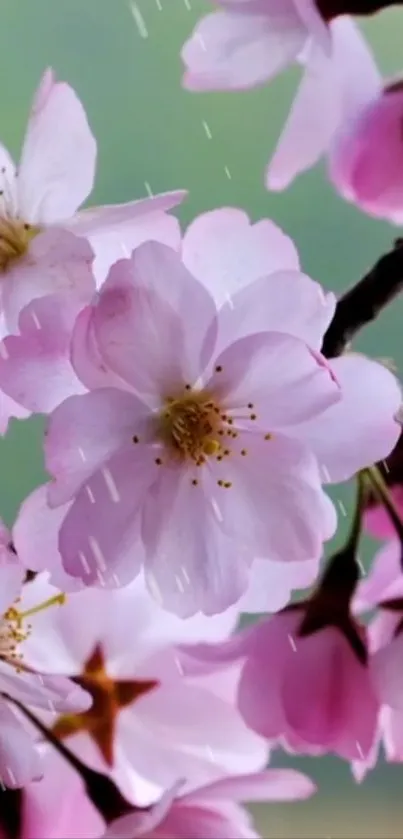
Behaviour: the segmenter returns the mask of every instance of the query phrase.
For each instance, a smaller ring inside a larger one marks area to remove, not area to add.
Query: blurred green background
[[[201,211],[222,205],[242,206],[254,219],[270,216],[293,237],[299,248],[305,270],[328,287],[340,291],[359,278],[400,232],[394,228],[367,218],[338,199],[327,182],[322,166],[300,178],[290,190],[280,195],[266,193],[263,184],[264,167],[284,121],[298,76],[294,69],[266,88],[239,94],[191,94],[181,90],[180,48],[200,16],[210,10],[207,0],[138,0],[137,5],[145,25],[140,32],[128,0],[0,0],[0,138],[18,156],[31,97],[44,67],[50,65],[76,88],[84,103],[98,141],[99,161],[96,187],[91,202],[97,204],[123,201],[147,195],[147,183],[154,192],[178,188],[188,188],[190,196],[178,213],[185,224]],[[381,764],[361,787],[353,784],[348,768],[335,759],[282,761],[309,771],[319,784],[320,792],[311,802],[257,808],[259,824],[264,837],[309,837],[403,839],[403,767]],[[5,440],[0,441],[2,479],[0,513],[11,524],[22,498],[44,478],[41,454],[41,422],[14,422]],[[403,10],[384,13],[363,26],[387,75],[399,72],[403,42]],[[402,328],[403,302],[397,302],[355,345],[377,357],[392,357],[401,369],[403,362]],[[348,490],[337,490],[334,497],[348,499]]]

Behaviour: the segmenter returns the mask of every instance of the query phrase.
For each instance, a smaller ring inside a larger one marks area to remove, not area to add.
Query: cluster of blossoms
[[[44,414],[44,457],[49,480],[25,499],[11,528],[0,528],[0,839],[61,837],[126,839],[252,839],[257,835],[243,801],[294,801],[314,794],[315,784],[295,769],[266,768],[272,751],[306,755],[335,754],[349,763],[358,782],[375,766],[381,744],[389,760],[403,761],[403,482],[402,389],[396,376],[384,365],[350,349],[349,338],[403,288],[402,241],[341,301],[304,273],[293,241],[269,218],[253,222],[241,208],[225,207],[203,213],[183,231],[173,211],[187,195],[181,190],[125,204],[78,210],[93,188],[97,147],[77,93],[47,70],[35,95],[18,170],[4,146],[0,148],[0,270],[1,274],[0,431],[5,436],[10,420]],[[398,224],[403,218],[403,84],[397,81],[384,86],[369,50],[349,14],[375,12],[388,3],[297,0],[220,0],[183,47],[184,85],[192,90],[249,88],[267,81],[293,60],[303,63],[304,77],[285,130],[265,177],[269,189],[284,189],[297,174],[327,154],[331,180],[342,195],[367,212]],[[338,515],[327,487],[355,478],[358,490],[354,520],[345,546],[323,564],[324,545],[336,532]],[[386,541],[367,576],[361,580],[357,549],[362,527]],[[244,611],[258,616],[247,629],[236,628]]]

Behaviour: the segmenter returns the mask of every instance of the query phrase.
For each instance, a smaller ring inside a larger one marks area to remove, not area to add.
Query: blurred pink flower
[[[21,608],[20,598],[25,572],[16,555],[9,545],[10,537],[6,529],[0,524],[0,691],[2,695],[0,699],[0,782],[8,787],[20,787],[41,775],[41,765],[32,736],[15,710],[14,706],[7,702],[6,695],[28,705],[57,712],[81,712],[87,710],[92,701],[88,693],[62,676],[46,675],[28,665],[24,654],[24,645],[30,634],[30,615]],[[41,601],[36,601],[33,608],[37,608]]]
[[[266,743],[245,725],[236,706],[235,699],[239,667],[224,668],[222,673],[205,673],[199,679],[183,675],[177,644],[185,644],[191,655],[194,644],[203,641],[215,642],[227,638],[237,621],[237,611],[212,618],[200,616],[184,621],[162,610],[150,596],[141,578],[119,591],[87,590],[69,595],[62,608],[44,611],[32,616],[33,632],[26,642],[25,656],[28,663],[41,671],[75,677],[93,698],[93,704],[87,712],[52,720],[53,730],[84,761],[93,768],[110,775],[127,799],[141,806],[146,806],[167,787],[181,778],[186,778],[185,791],[221,777],[229,772],[240,773],[261,770],[266,765],[268,752]],[[57,592],[41,575],[24,587],[23,606],[29,609],[31,602],[54,596]]]
[[[365,107],[357,109],[343,124],[341,134],[331,148],[329,162],[330,176],[334,184],[343,197],[352,202],[371,215],[388,220],[400,226],[403,222],[403,141],[402,132],[403,110],[403,81],[392,82],[382,90],[376,91],[374,97]]]

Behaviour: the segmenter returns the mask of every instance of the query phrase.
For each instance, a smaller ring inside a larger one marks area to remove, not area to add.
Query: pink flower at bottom
[[[0,699],[0,781],[7,787],[21,787],[33,779],[41,776],[42,769],[34,741],[14,705],[8,702],[6,696],[33,707],[61,713],[80,712],[87,710],[91,703],[90,695],[65,677],[44,674],[28,666],[24,656],[24,644],[29,636],[30,630],[27,626],[29,614],[21,610],[20,597],[25,572],[14,552],[9,548],[9,533],[0,524],[0,691],[2,695]]]

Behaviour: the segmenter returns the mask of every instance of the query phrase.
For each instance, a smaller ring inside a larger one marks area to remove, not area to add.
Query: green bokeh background
[[[298,244],[305,270],[329,288],[340,291],[363,274],[399,232],[388,225],[370,220],[343,202],[332,192],[321,165],[301,178],[283,195],[268,194],[263,187],[263,170],[287,113],[298,74],[292,70],[267,88],[239,94],[189,94],[181,89],[180,48],[199,17],[210,9],[206,0],[138,0],[137,4],[146,26],[147,37],[141,36],[127,0],[0,0],[0,138],[18,156],[30,100],[43,69],[52,64],[58,75],[72,83],[83,101],[99,144],[99,166],[92,204],[123,201],[147,195],[147,183],[154,192],[177,188],[189,189],[189,197],[178,213],[185,224],[199,212],[228,204],[245,208],[255,220],[268,215],[285,228]],[[259,823],[264,837],[352,837],[403,838],[403,767],[380,765],[362,786],[353,785],[348,768],[334,759],[287,761],[311,773],[321,790],[311,802],[257,808]],[[44,478],[41,450],[41,422],[14,422],[5,440],[0,441],[0,514],[10,524],[24,496]],[[401,369],[403,362],[402,330],[403,304],[399,301],[359,338],[356,346],[378,357],[392,357]],[[387,75],[399,72],[403,42],[403,12],[395,9],[363,26]],[[348,489],[334,495],[349,500]]]

